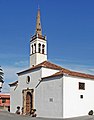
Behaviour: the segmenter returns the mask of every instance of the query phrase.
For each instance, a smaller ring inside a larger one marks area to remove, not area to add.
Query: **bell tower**
[[[40,16],[40,9],[38,9],[38,11],[36,21],[36,30],[34,36],[31,37],[30,44],[30,67],[34,66],[42,62],[47,60],[47,42],[46,37],[42,35],[42,30]]]

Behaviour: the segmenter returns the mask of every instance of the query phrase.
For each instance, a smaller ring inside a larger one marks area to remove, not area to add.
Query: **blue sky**
[[[29,49],[30,35],[34,35],[36,22],[36,17],[38,6],[39,5],[40,6],[41,14],[41,20],[42,24],[43,34],[47,36],[48,46],[48,60],[63,66],[63,67],[78,71],[94,74],[94,0],[0,0],[0,64],[2,67],[5,73],[5,84],[7,87],[7,84],[16,80],[17,80],[17,77],[16,72],[17,72],[24,69],[29,67]],[[4,89],[7,88],[6,90],[9,88],[5,87]]]

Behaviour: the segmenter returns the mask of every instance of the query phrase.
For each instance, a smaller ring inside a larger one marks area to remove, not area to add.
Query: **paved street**
[[[29,115],[28,117],[26,116],[19,115],[11,113],[6,112],[4,111],[0,111],[0,120],[31,120],[31,117]],[[32,119],[32,120],[36,120],[34,119],[36,118]]]
[[[4,111],[0,111],[0,120],[60,120],[58,119],[54,118],[56,119],[43,118],[39,118],[35,117],[37,118],[33,118],[30,116],[24,116],[11,113],[6,112]],[[94,120],[94,116],[84,116],[82,117],[73,118],[67,119],[59,119],[62,120]]]

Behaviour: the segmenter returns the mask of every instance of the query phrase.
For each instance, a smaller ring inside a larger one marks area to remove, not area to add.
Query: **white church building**
[[[15,113],[17,106],[21,106],[19,107],[24,109],[23,110],[24,114],[29,114],[31,110],[32,109],[36,109],[37,117],[56,118],[67,118],[81,116],[88,115],[89,110],[94,110],[94,92],[93,94],[94,86],[94,75],[84,74],[86,73],[81,73],[69,70],[48,61],[47,60],[47,42],[46,37],[42,35],[42,31],[40,19],[40,11],[38,8],[38,11],[36,23],[36,31],[34,35],[31,39],[30,42],[30,66],[29,68],[18,73],[18,80],[14,82],[9,84],[10,86],[10,112],[11,112]]]

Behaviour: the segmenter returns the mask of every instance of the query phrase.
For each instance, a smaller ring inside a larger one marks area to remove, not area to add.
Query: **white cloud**
[[[10,88],[8,84],[6,83],[4,83],[4,84],[1,91],[3,92],[1,93],[9,93],[10,92]]]
[[[94,72],[94,68],[92,69],[91,67],[90,71]]]
[[[9,60],[16,59],[21,56],[14,54],[7,54],[9,53],[5,54],[6,53],[2,54],[4,53],[0,53],[0,59],[3,60]]]
[[[15,74],[22,70],[26,68],[25,67],[21,67],[9,66],[5,66],[3,67],[4,71],[4,74],[5,82],[9,82],[17,80],[17,74]]]
[[[27,61],[23,61],[15,62],[16,67],[17,66],[27,66],[28,65],[28,61],[26,60]]]
[[[80,72],[89,74],[93,74],[94,76],[94,65],[89,65],[89,62],[91,64],[94,62],[91,60],[85,61],[81,61],[77,60],[79,61],[72,59],[60,59],[56,58],[54,59],[50,59],[57,64],[58,64],[63,67],[71,70]]]
[[[94,75],[94,67],[92,66],[87,65],[73,64],[65,64],[62,66],[73,71],[77,71],[83,73],[90,74]]]
[[[18,78],[17,74],[15,73],[19,73],[18,72],[28,68],[24,67],[20,67],[12,66],[3,66],[4,74],[4,85],[2,91],[3,92],[9,92],[9,85],[8,84],[12,82],[15,82]]]
[[[17,80],[17,74],[15,73],[19,73],[17,72],[24,70],[22,69],[27,69],[28,65],[28,61],[24,61],[26,60],[22,61],[16,62],[12,65],[3,65],[2,67],[4,71],[4,77],[6,82],[8,82],[12,81]]]

